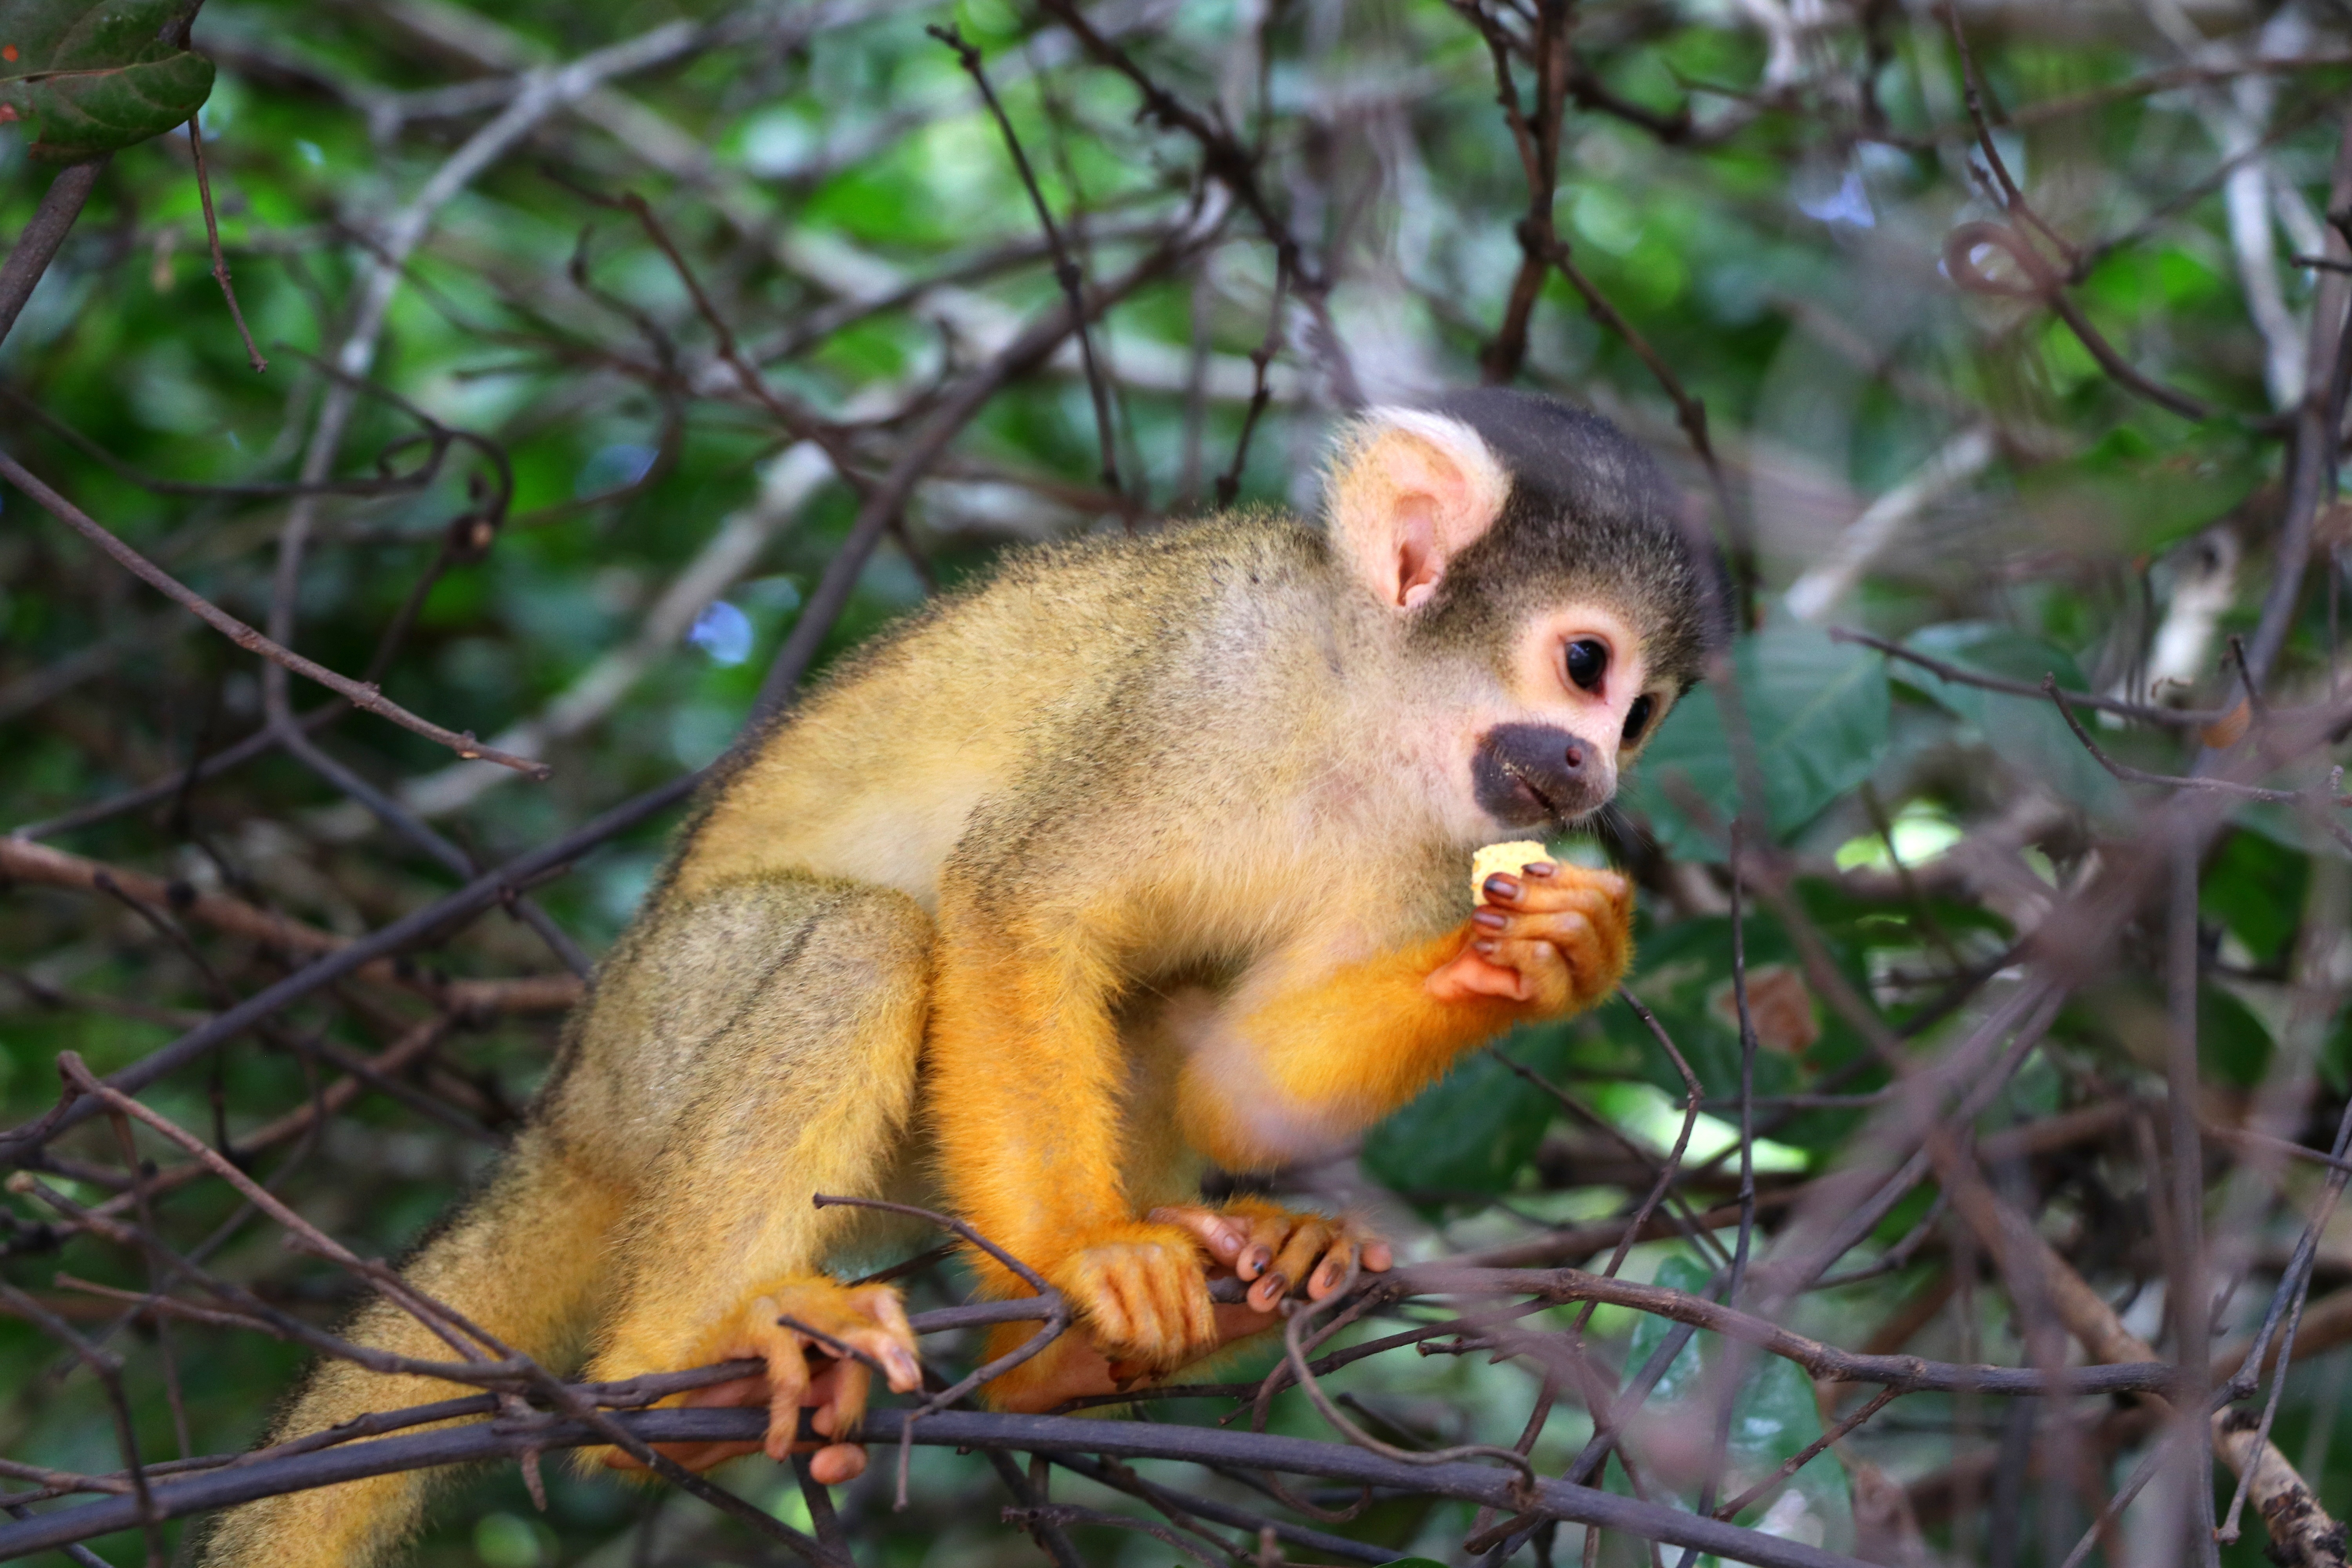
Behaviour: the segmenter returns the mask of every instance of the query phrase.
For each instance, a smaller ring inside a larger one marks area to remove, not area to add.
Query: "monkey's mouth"
[[[1491,728],[1480,740],[1471,760],[1476,803],[1497,822],[1513,826],[1549,822],[1570,827],[1604,803],[1612,790],[1604,761],[1580,755],[1585,743],[1556,726],[1509,722]]]
[[[1507,757],[1497,754],[1496,761],[1516,787],[1544,816],[1563,826],[1571,826],[1571,815],[1543,789],[1528,773]]]

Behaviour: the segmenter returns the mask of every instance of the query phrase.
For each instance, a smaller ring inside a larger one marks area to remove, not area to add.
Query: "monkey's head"
[[[1568,824],[1593,813],[1613,796],[1620,773],[1696,679],[1722,623],[1720,573],[1710,548],[1689,534],[1679,496],[1650,455],[1604,419],[1536,395],[1486,388],[1451,395],[1417,408],[1375,407],[1349,426],[1335,456],[1327,503],[1332,545],[1342,563],[1374,598],[1377,632],[1399,661],[1419,752],[1444,774],[1444,815],[1471,832]]]

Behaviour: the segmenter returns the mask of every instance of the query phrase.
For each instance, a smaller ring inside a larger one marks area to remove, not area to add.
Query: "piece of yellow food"
[[[1475,851],[1473,858],[1471,883],[1474,903],[1485,902],[1485,884],[1487,878],[1497,873],[1518,874],[1529,863],[1550,860],[1551,857],[1547,846],[1538,841],[1513,841],[1485,847]]]

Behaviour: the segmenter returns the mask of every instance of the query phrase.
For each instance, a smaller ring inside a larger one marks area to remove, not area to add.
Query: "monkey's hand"
[[[1101,1227],[1083,1237],[1058,1263],[1041,1270],[1072,1304],[1094,1344],[1111,1361],[1156,1371],[1170,1370],[1205,1354],[1218,1343],[1218,1331],[1195,1233],[1179,1225],[1157,1222],[1127,1221]]]
[[[1324,1300],[1340,1287],[1354,1264],[1377,1273],[1392,1266],[1392,1248],[1351,1221],[1283,1208],[1261,1200],[1244,1197],[1216,1207],[1192,1204],[1155,1208],[1147,1218],[1155,1227],[1181,1230],[1191,1239],[1193,1255],[1206,1252],[1212,1276],[1232,1275],[1253,1284],[1244,1302],[1209,1304],[1213,1331],[1208,1342],[1188,1352],[1176,1363],[1154,1363],[1106,1347],[1099,1337],[1069,1336],[991,1385],[987,1398],[999,1409],[1028,1413],[1051,1411],[1070,1399],[1121,1393],[1141,1379],[1163,1375],[1281,1324],[1278,1305],[1286,1294]],[[1034,1331],[1030,1323],[1003,1324],[991,1336],[985,1354],[990,1360],[1012,1350]]]
[[[1356,1263],[1368,1272],[1385,1272],[1394,1260],[1390,1244],[1348,1219],[1286,1209],[1258,1198],[1236,1198],[1220,1206],[1174,1205],[1151,1210],[1150,1220],[1179,1226],[1193,1235],[1221,1269],[1252,1285],[1242,1307],[1272,1325],[1278,1301],[1302,1285],[1308,1300],[1323,1300],[1340,1287]],[[1227,1307],[1219,1306],[1220,1328],[1226,1328]],[[1227,1342],[1241,1336],[1224,1331],[1220,1338]]]
[[[814,1449],[810,1474],[822,1484],[838,1484],[861,1475],[866,1464],[864,1447],[851,1443],[796,1442],[801,1410],[812,1409],[811,1426],[824,1437],[847,1431],[863,1416],[872,1374],[865,1359],[838,1352],[845,1347],[880,1365],[893,1392],[909,1393],[922,1386],[918,1352],[898,1290],[887,1284],[850,1288],[824,1278],[794,1281],[747,1303],[718,1358],[764,1361],[765,1373],[696,1389],[678,1402],[689,1407],[766,1407],[770,1421],[764,1442],[661,1445],[665,1455],[697,1471],[760,1448],[777,1460]],[[643,1469],[637,1461],[614,1449],[605,1462],[615,1468]]]
[[[1468,940],[1458,953],[1429,974],[1424,984],[1431,994],[1444,1001],[1491,998],[1524,1004],[1536,1016],[1558,1016],[1589,1007],[1612,990],[1630,963],[1633,889],[1627,879],[1616,873],[1539,861],[1517,876],[1496,873],[1483,884],[1484,901],[1470,917]]]

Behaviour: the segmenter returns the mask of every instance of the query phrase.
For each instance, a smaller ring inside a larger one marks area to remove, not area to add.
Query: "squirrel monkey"
[[[779,1321],[789,1318],[872,1354],[899,1392],[920,1386],[917,1347],[892,1287],[837,1282],[898,1238],[872,1211],[811,1205],[818,1192],[941,1201],[1066,1294],[1081,1326],[988,1390],[999,1408],[1036,1409],[1174,1370],[1269,1323],[1283,1294],[1328,1295],[1352,1264],[1385,1268],[1389,1249],[1349,1223],[1249,1200],[1204,1205],[1201,1168],[1262,1169],[1331,1152],[1433,1081],[1465,1050],[1524,1020],[1564,1016],[1608,994],[1629,962],[1631,889],[1618,875],[1538,861],[1465,909],[1461,879],[1474,847],[1584,817],[1612,798],[1620,770],[1696,676],[1716,620],[1712,560],[1685,541],[1678,498],[1647,454],[1599,417],[1525,394],[1486,389],[1360,416],[1331,459],[1322,525],[1263,512],[1015,553],[987,584],[936,604],[842,666],[796,709],[741,742],[710,786],[663,877],[571,1021],[559,1063],[497,1176],[408,1265],[407,1279],[516,1347],[608,1379],[755,1356],[767,1374],[688,1397],[769,1408],[768,1453],[789,1454],[804,1405],[818,1434],[853,1436],[871,1373]],[[267,1500],[224,1516],[207,1556],[215,1565],[363,1564],[385,1555],[419,1519],[424,1482],[404,1474]],[[449,1384],[327,1362],[285,1414],[276,1440],[457,1392]],[[449,1353],[429,1331],[380,1302],[345,1331],[358,1342],[423,1359]],[[824,1482],[860,1473],[863,1449],[831,1440],[811,1460]],[[1212,1305],[1211,1269],[1251,1281],[1245,1304]],[[1024,1291],[998,1264],[972,1258],[986,1292]],[[696,1467],[743,1451],[740,1444],[676,1454]],[[992,1356],[1034,1328],[1001,1325]]]

